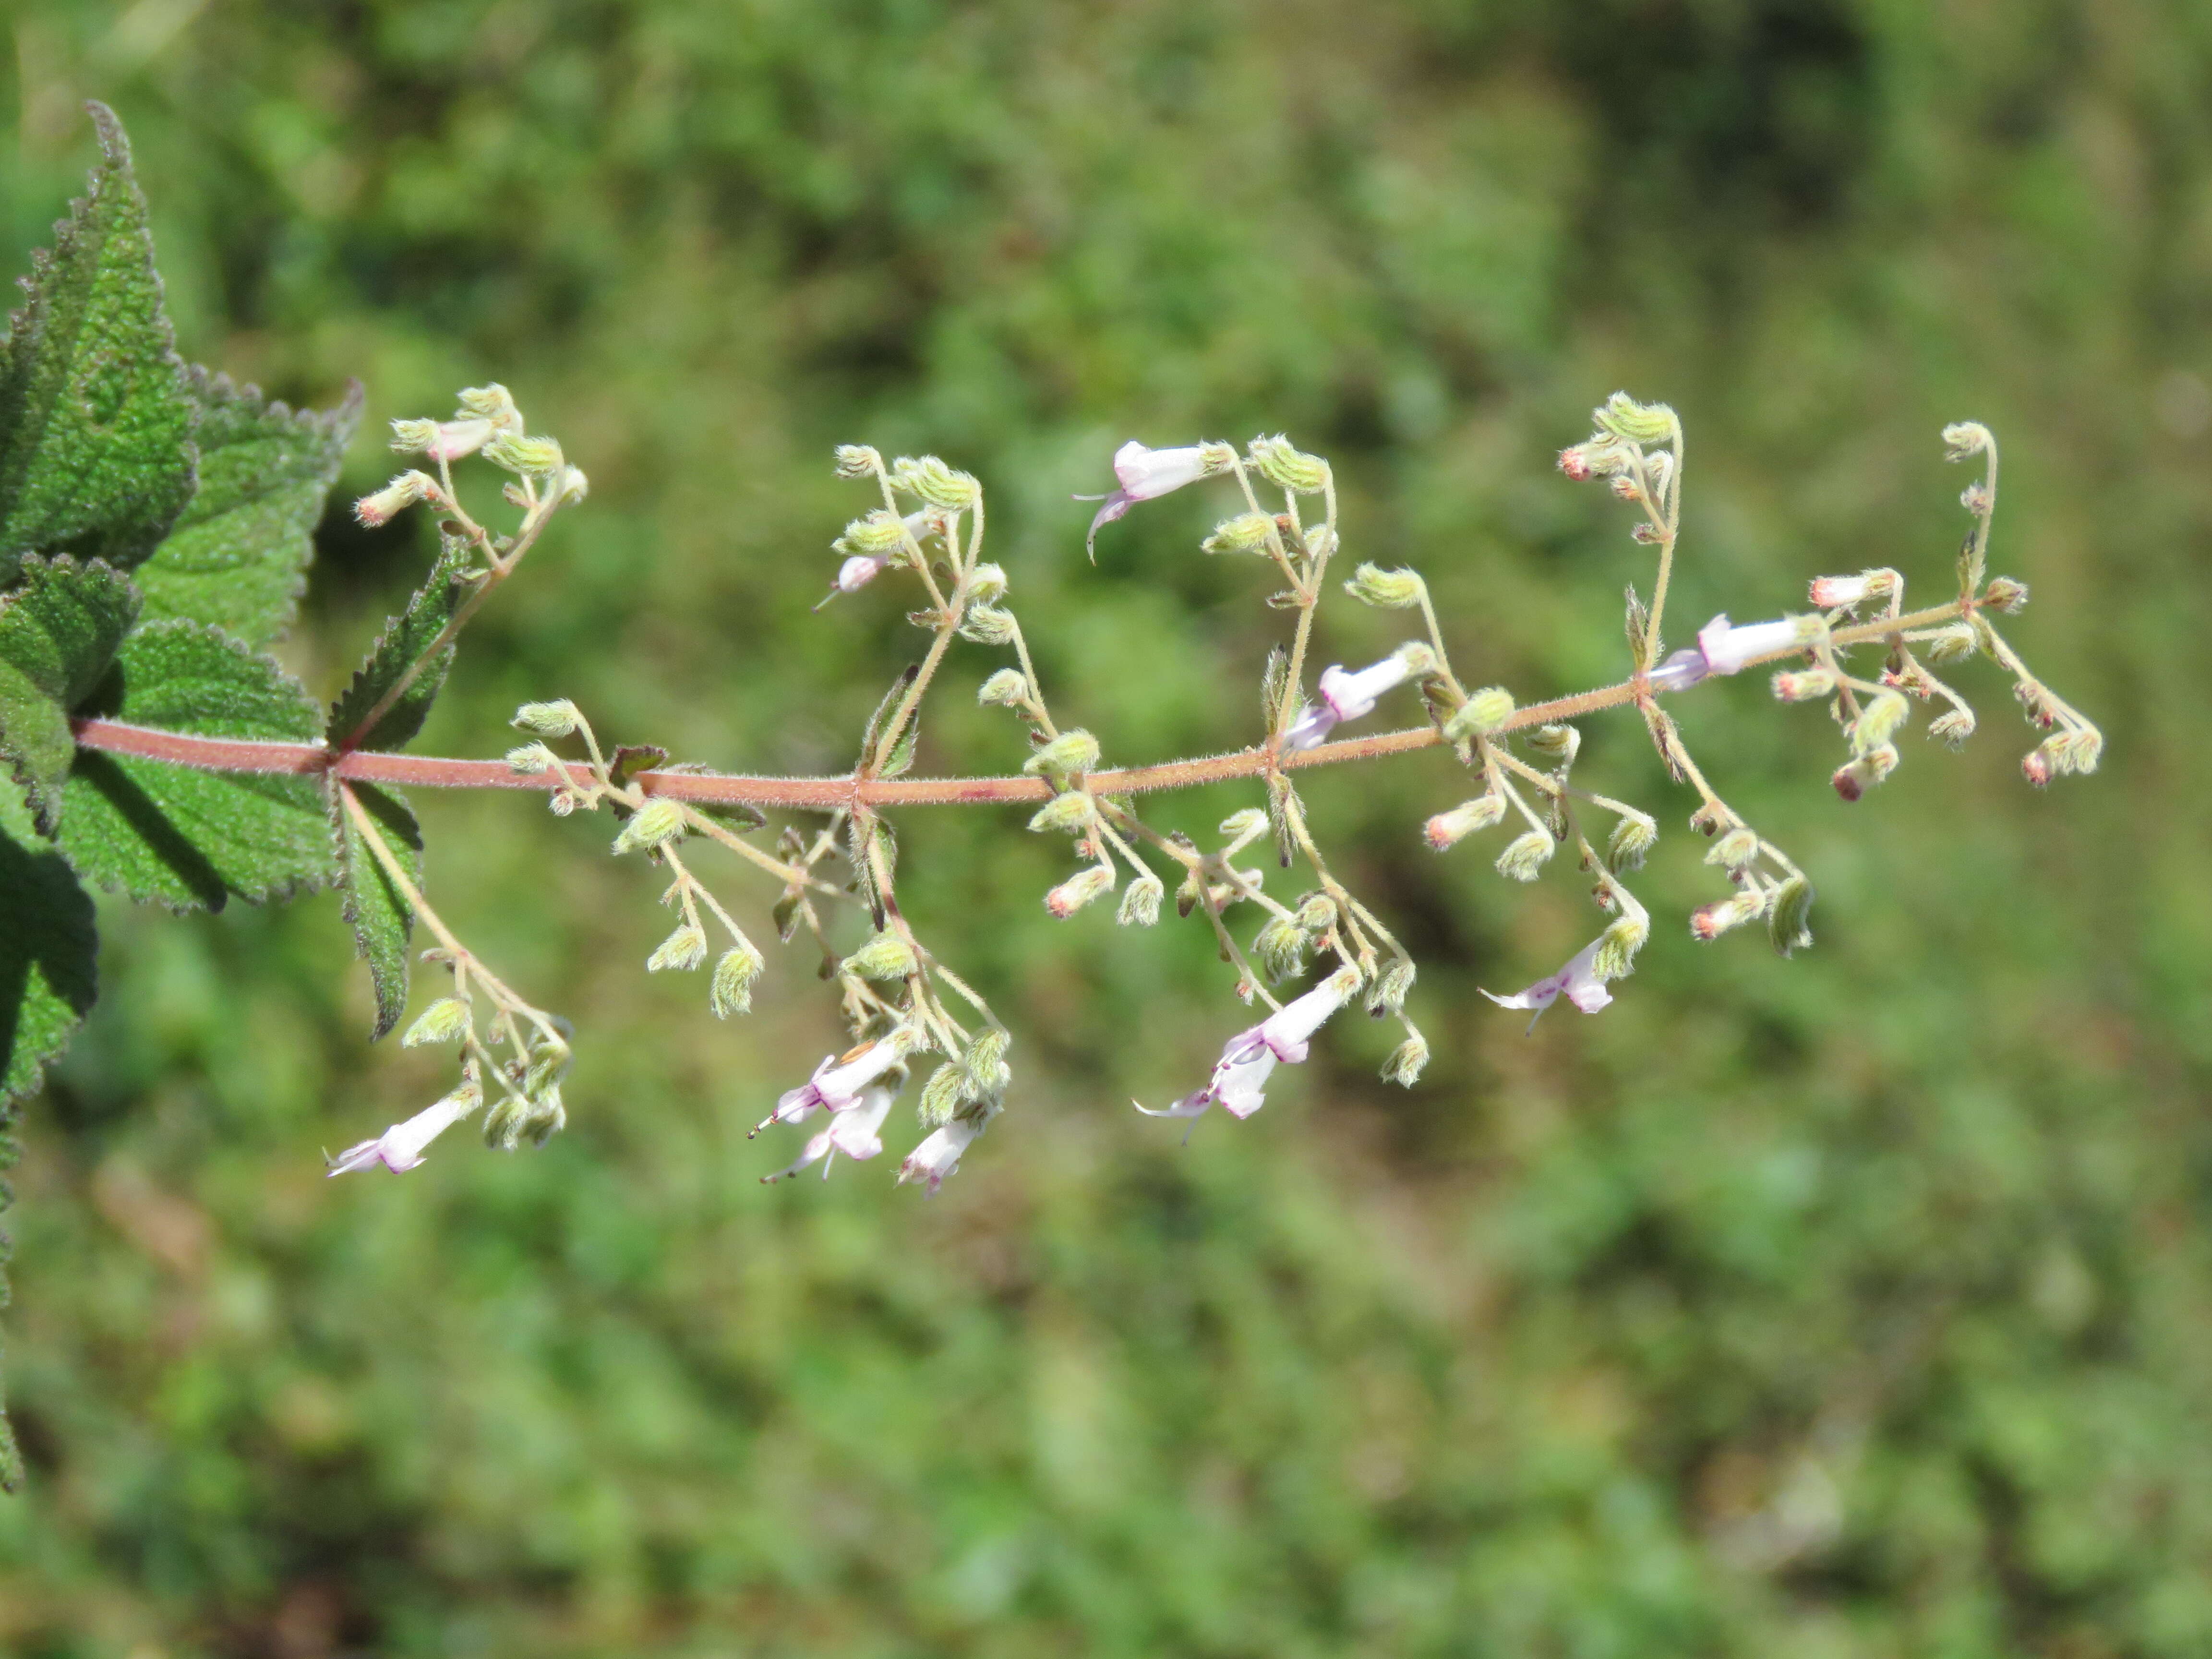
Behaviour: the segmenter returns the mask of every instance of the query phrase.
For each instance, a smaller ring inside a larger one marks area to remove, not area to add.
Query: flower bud
[[[1034,814],[1028,825],[1030,830],[1038,833],[1066,832],[1083,829],[1091,822],[1094,805],[1089,795],[1081,790],[1070,790],[1056,796]]]
[[[1525,734],[1523,740],[1530,750],[1546,757],[1571,763],[1579,750],[1580,737],[1578,730],[1569,724],[1547,724]]]
[[[1305,549],[1310,557],[1318,560],[1332,556],[1337,550],[1337,538],[1329,526],[1324,522],[1307,526],[1304,533]]]
[[[1982,599],[1983,605],[2006,614],[2016,614],[2024,609],[2029,599],[2029,590],[2027,584],[2011,577],[1999,576],[1990,580]]]
[[[1962,461],[1990,448],[1994,441],[1988,429],[1979,422],[1966,422],[1948,425],[1942,429],[1942,438],[1947,450],[1946,459],[1954,462]]]
[[[1649,921],[1641,915],[1627,915],[1616,919],[1601,933],[1592,960],[1591,971],[1601,982],[1624,978],[1632,972],[1634,958],[1649,936]]]
[[[1925,653],[1930,662],[1943,663],[1971,656],[1980,647],[1977,630],[1970,624],[1960,623],[1945,628],[1931,635],[1925,643]]]
[[[1303,967],[1309,942],[1304,932],[1291,919],[1274,917],[1261,928],[1254,939],[1253,951],[1261,969],[1272,981],[1279,981],[1298,973]]]
[[[1928,735],[1930,738],[1940,740],[1954,750],[1960,749],[1976,728],[1975,716],[1969,711],[1956,708],[1932,720],[1929,724]]]
[[[392,424],[394,434],[391,447],[396,452],[422,453],[434,460],[448,462],[463,459],[482,447],[494,435],[495,428],[488,419],[471,417],[442,423],[428,420],[394,420]]]
[[[580,713],[572,701],[562,699],[552,702],[524,703],[518,709],[509,723],[518,728],[549,737],[566,736],[574,733],[580,723]]]
[[[705,935],[699,927],[687,923],[678,927],[651,955],[646,965],[648,972],[694,970],[704,963],[708,947]]]
[[[507,389],[497,382],[484,386],[465,389],[458,394],[457,401],[463,414],[485,420],[502,430],[520,430],[524,423],[522,415]]]
[[[1364,604],[1379,608],[1406,608],[1419,605],[1425,592],[1424,580],[1410,568],[1387,571],[1370,562],[1364,562],[1358,567],[1352,578],[1343,584],[1346,592]]]
[[[402,1037],[402,1047],[408,1048],[441,1044],[462,1038],[470,1030],[473,1022],[469,1005],[457,998],[447,997],[432,1002]]]
[[[1458,742],[1498,730],[1510,719],[1516,706],[1511,694],[1501,687],[1488,687],[1474,692],[1445,722],[1443,729],[1447,739]]]
[[[1228,840],[1242,844],[1265,832],[1270,823],[1267,813],[1261,808],[1248,807],[1233,813],[1218,824],[1218,832]]]
[[[654,848],[683,836],[685,829],[685,813],[681,805],[675,800],[654,796],[628,819],[612,845],[617,855],[635,849]]]
[[[1401,957],[1392,963],[1379,976],[1368,1009],[1370,1013],[1379,1016],[1384,1013],[1395,1014],[1400,1012],[1417,978],[1418,966],[1411,958]]]
[[[836,477],[845,478],[856,478],[872,476],[882,471],[883,464],[879,453],[871,447],[861,445],[840,445],[834,451]]]
[[[902,519],[887,509],[878,507],[849,522],[840,538],[831,544],[833,551],[851,555],[881,556],[903,547],[907,538],[907,527]]]
[[[1015,708],[1024,705],[1029,701],[1029,688],[1026,678],[1021,671],[1010,667],[997,671],[985,679],[979,690],[977,701],[981,706],[999,705]]]
[[[1611,492],[1617,499],[1630,502],[1638,501],[1644,498],[1644,488],[1637,477],[1626,471],[1613,475],[1609,486]]]
[[[1862,757],[1886,745],[1907,718],[1910,708],[1903,694],[1893,690],[1885,690],[1868,702],[1850,726],[1850,737],[1854,755]]]
[[[1077,727],[1063,732],[1036,751],[1022,769],[1026,775],[1068,776],[1080,775],[1096,768],[1101,752],[1097,740],[1086,731]]]
[[[1838,684],[1834,674],[1826,668],[1815,666],[1808,669],[1777,672],[1770,681],[1774,696],[1784,702],[1798,702],[1817,700],[1832,696]]]
[[[1247,446],[1250,459],[1265,478],[1279,488],[1299,494],[1319,494],[1329,478],[1330,470],[1327,462],[1320,458],[1301,453],[1292,447],[1283,434],[1256,437]]]
[[[1607,860],[1610,867],[1616,874],[1640,869],[1650,849],[1655,845],[1658,835],[1656,821],[1645,815],[1639,813],[1621,817],[1615,823],[1608,840]]]
[[[1813,943],[1808,921],[1815,895],[1810,882],[1801,874],[1790,877],[1774,894],[1768,916],[1769,939],[1777,952],[1784,957]]]
[[[1849,803],[1862,799],[1866,789],[1885,780],[1899,763],[1899,752],[1893,745],[1882,744],[1865,752],[1832,775],[1832,784],[1840,797]]]
[[[1114,887],[1114,871],[1103,865],[1091,865],[1049,890],[1044,899],[1045,907],[1054,917],[1064,920]]]
[[[1411,1034],[1387,1059],[1380,1073],[1383,1080],[1410,1089],[1417,1082],[1430,1058],[1429,1047],[1422,1036],[1417,1031]]]
[[[1017,632],[1017,624],[1012,612],[984,605],[971,605],[965,613],[959,631],[963,637],[987,645],[998,646],[1011,642]]]
[[[710,1008],[718,1019],[750,1012],[751,986],[764,970],[764,962],[759,952],[748,945],[739,945],[726,951],[717,961],[710,983]]]
[[[915,951],[908,941],[893,932],[884,931],[876,934],[840,963],[837,972],[868,980],[891,981],[905,979],[918,966]]]
[[[384,489],[360,498],[355,504],[355,516],[361,525],[372,528],[381,526],[403,508],[422,501],[442,501],[444,495],[434,480],[419,471],[410,471],[395,476]]]
[[[1429,818],[1424,826],[1424,838],[1433,849],[1441,852],[1454,846],[1471,834],[1495,825],[1503,817],[1507,806],[1502,795],[1492,793],[1479,797]]]
[[[1853,607],[1871,599],[1887,599],[1897,592],[1903,580],[1894,569],[1876,568],[1862,571],[1854,576],[1825,576],[1814,579],[1809,586],[1809,603],[1824,611]]]
[[[1640,404],[1623,392],[1615,392],[1603,405],[1593,411],[1593,422],[1603,431],[1609,432],[1627,441],[1644,446],[1665,441],[1672,434],[1675,413],[1666,404]]]
[[[1735,927],[1757,918],[1765,908],[1767,902],[1765,892],[1754,890],[1741,892],[1729,899],[1710,902],[1692,913],[1690,930],[1696,939],[1708,941]]]
[[[1208,554],[1264,552],[1267,550],[1269,532],[1275,527],[1275,520],[1268,514],[1248,512],[1222,521],[1201,544],[1201,550]]]
[[[509,750],[504,757],[509,769],[520,775],[542,775],[550,769],[557,757],[543,743],[534,742]]]
[[[1718,838],[1709,850],[1704,862],[1734,871],[1747,867],[1757,856],[1760,843],[1758,835],[1747,826],[1738,825]]]
[[[1507,845],[1496,861],[1497,871],[1509,878],[1523,882],[1533,882],[1556,850],[1556,843],[1549,834],[1541,830],[1532,829]]]
[[[1129,884],[1124,890],[1115,918],[1120,926],[1151,927],[1157,924],[1164,892],[1164,884],[1157,875],[1148,872]]]
[[[901,457],[891,465],[892,483],[912,492],[931,506],[947,511],[963,511],[972,508],[981,497],[981,485],[971,475],[954,470],[935,455],[917,458]]]
[[[561,471],[565,464],[560,444],[550,437],[529,437],[518,429],[502,431],[485,444],[482,452],[485,459],[502,469],[529,477],[549,477]]]
[[[1003,568],[995,563],[979,563],[969,575],[968,588],[969,593],[976,604],[995,605],[1008,589],[1008,580]]]

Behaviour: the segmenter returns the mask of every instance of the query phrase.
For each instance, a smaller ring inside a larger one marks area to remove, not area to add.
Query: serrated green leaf
[[[94,999],[96,939],[93,904],[63,858],[38,832],[18,791],[0,781],[0,1143],[4,1141],[15,1103],[35,1088],[46,1064],[60,1054]]]
[[[0,598],[0,752],[24,793],[40,830],[51,834],[61,803],[63,786],[76,752],[70,714],[100,683],[140,611],[140,597],[129,580],[101,561],[82,565],[66,556],[49,561],[34,556],[24,560],[22,586]]]
[[[329,742],[340,749],[398,750],[417,735],[449,671],[455,650],[451,641],[432,652],[433,646],[480,579],[465,574],[471,565],[465,549],[448,547],[400,616],[391,620],[349,685],[332,706],[325,730]],[[404,687],[371,728],[364,732],[363,724],[395,687]]]
[[[152,553],[194,492],[196,408],[187,395],[155,265],[144,201],[133,177],[127,140],[112,112],[97,104],[90,106],[105,160],[92,173],[88,193],[57,227],[54,249],[34,257],[26,305],[14,315],[0,367],[0,585],[10,581],[26,553],[68,551],[130,568]]]
[[[359,951],[368,964],[377,1004],[372,1041],[386,1035],[403,1016],[407,1002],[413,910],[353,823],[333,780],[327,798],[346,895],[343,913],[355,932]],[[350,788],[419,890],[422,878],[422,839],[417,822],[402,797],[374,787],[355,783]]]
[[[313,534],[361,414],[362,393],[357,382],[334,410],[294,411],[252,386],[237,387],[227,378],[195,367],[189,374],[188,389],[201,411],[198,430],[198,475],[197,491],[155,552],[136,573],[149,617],[181,617],[221,627],[251,646],[265,647],[282,636],[293,619],[313,553]]]
[[[316,780],[304,775],[206,772],[161,761],[80,750],[64,792],[58,842],[79,872],[106,886],[180,908],[221,908],[232,893],[254,902],[323,884],[337,875],[324,805]],[[313,742],[320,724],[314,704],[275,661],[196,623],[172,620],[143,625],[125,640],[112,671],[85,708],[122,721],[189,734],[299,742]]]

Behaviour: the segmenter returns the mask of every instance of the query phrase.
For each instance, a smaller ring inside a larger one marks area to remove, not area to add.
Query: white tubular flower
[[[826,1057],[806,1084],[783,1093],[775,1109],[757,1127],[755,1133],[777,1122],[799,1123],[817,1109],[839,1113],[854,1105],[869,1085],[903,1060],[907,1047],[902,1033],[896,1032],[848,1054],[842,1060],[836,1055]]]
[[[836,1156],[841,1152],[858,1161],[874,1158],[884,1150],[879,1133],[895,1100],[895,1091],[879,1082],[865,1088],[857,1102],[841,1110],[833,1110],[829,1126],[811,1136],[796,1161],[784,1170],[762,1178],[764,1184],[785,1179],[818,1161],[823,1161],[823,1176],[826,1181]]]
[[[1133,439],[1115,453],[1113,464],[1120,487],[1104,496],[1078,495],[1077,500],[1097,500],[1103,502],[1090,527],[1087,542],[1095,562],[1095,538],[1098,529],[1123,517],[1135,501],[1154,499],[1196,481],[1219,468],[1224,451],[1222,446],[1205,445],[1154,450]]]
[[[450,462],[476,453],[495,434],[495,428],[491,420],[471,417],[437,424],[422,452],[429,459]]]
[[[898,1184],[915,1180],[926,1182],[927,1196],[935,1196],[945,1179],[955,1172],[965,1151],[982,1130],[982,1124],[966,1119],[956,1119],[933,1132],[903,1160],[898,1173]]]
[[[885,554],[878,556],[854,555],[843,562],[832,584],[836,592],[847,593],[855,592],[871,582],[889,566],[890,555]]]
[[[1359,987],[1358,971],[1346,968],[1285,1006],[1264,1022],[1229,1039],[1206,1087],[1164,1109],[1136,1108],[1148,1116],[1195,1118],[1216,1103],[1240,1119],[1249,1118],[1264,1105],[1264,1087],[1277,1063],[1300,1063],[1307,1057],[1309,1039]]]
[[[380,1163],[396,1174],[421,1165],[425,1150],[438,1136],[475,1109],[482,1098],[477,1089],[465,1085],[404,1121],[390,1127],[380,1137],[354,1146],[330,1163],[330,1176],[368,1169]]]
[[[1282,745],[1286,752],[1296,752],[1318,745],[1338,722],[1358,719],[1373,711],[1377,698],[1420,672],[1420,655],[1404,648],[1361,670],[1349,672],[1340,665],[1333,665],[1322,673],[1318,684],[1319,702],[1305,706],[1286,733]]]
[[[1735,626],[1724,614],[1715,617],[1698,635],[1698,646],[1673,653],[1649,678],[1655,689],[1668,691],[1685,690],[1711,675],[1736,673],[1753,659],[1807,644],[1820,631],[1820,620],[1814,617],[1790,617],[1749,625]]]
[[[1823,611],[1852,607],[1873,599],[1887,598],[1895,591],[1899,578],[1895,571],[1886,568],[1864,570],[1853,576],[1823,576],[1812,580],[1808,594],[1811,604]]]
[[[1563,994],[1583,1012],[1592,1015],[1607,1006],[1613,999],[1595,971],[1595,961],[1605,938],[1601,935],[1574,956],[1558,973],[1539,981],[1519,993],[1504,997],[1484,991],[1484,995],[1500,1006],[1533,1010],[1529,1030],[1532,1033],[1538,1017]]]

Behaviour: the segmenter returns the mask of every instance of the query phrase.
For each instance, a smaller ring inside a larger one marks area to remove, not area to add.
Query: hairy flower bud
[[[483,447],[483,458],[502,469],[526,477],[549,477],[561,471],[566,464],[560,444],[550,437],[531,437],[516,428],[500,432]]]
[[[1430,1048],[1423,1036],[1415,1030],[1387,1058],[1380,1073],[1383,1080],[1408,1088],[1414,1086],[1430,1059]]]
[[[1302,971],[1309,943],[1304,931],[1291,919],[1275,916],[1261,927],[1253,940],[1253,952],[1261,969],[1272,981],[1280,981]]]
[[[833,552],[878,557],[904,546],[908,530],[903,519],[887,509],[878,507],[849,522],[842,533],[832,544]]]
[[[1504,816],[1507,805],[1502,795],[1492,793],[1474,799],[1456,807],[1431,816],[1424,825],[1424,836],[1430,847],[1439,852],[1449,849],[1468,836],[1496,824]]]
[[[983,682],[978,691],[978,704],[984,706],[999,705],[1012,708],[1020,708],[1029,701],[1029,687],[1026,677],[1020,670],[1010,667],[996,671]]]
[[[1501,687],[1489,687],[1476,691],[1446,720],[1443,729],[1447,739],[1458,742],[1498,730],[1510,719],[1516,706],[1511,694]]]
[[[441,502],[445,497],[436,481],[417,470],[397,474],[383,489],[359,499],[355,505],[356,520],[365,527],[380,527],[404,508],[422,501]]]
[[[1990,580],[1985,588],[1982,603],[1988,608],[2007,614],[2016,614],[2025,609],[2029,599],[2029,589],[2026,583],[2008,576],[1999,576]]]
[[[1903,578],[1893,569],[1872,568],[1849,577],[1825,576],[1814,579],[1809,586],[1809,603],[1824,611],[1850,608],[1871,599],[1887,599],[1899,589]]]
[[[1869,750],[1832,774],[1831,781],[1839,796],[1847,802],[1855,802],[1863,797],[1866,789],[1884,781],[1899,763],[1899,754],[1893,745],[1882,744]]]
[[[1418,976],[1418,966],[1411,958],[1401,957],[1378,975],[1368,1010],[1372,1015],[1395,1014],[1400,1012]]]
[[[1758,855],[1760,843],[1758,835],[1747,826],[1738,825],[1719,837],[1709,850],[1703,861],[1734,871],[1748,867]]]
[[[1886,744],[1908,717],[1909,705],[1901,692],[1887,689],[1869,701],[1851,725],[1850,737],[1854,755],[1863,757]]]
[[[1692,913],[1690,930],[1696,939],[1709,941],[1722,933],[1757,918],[1766,907],[1767,898],[1763,891],[1753,890],[1741,892],[1729,899],[1710,902]]]
[[[1497,871],[1509,878],[1523,882],[1533,882],[1556,850],[1556,843],[1552,836],[1542,830],[1532,829],[1509,843],[1496,861]]]
[[[463,415],[485,420],[501,430],[521,430],[523,417],[510,392],[502,384],[491,383],[483,386],[465,389],[459,393],[457,402]]]
[[[1317,494],[1324,488],[1331,473],[1328,463],[1320,458],[1301,453],[1292,447],[1283,434],[1254,438],[1247,447],[1250,459],[1265,477],[1279,488],[1299,494]]]
[[[1832,696],[1838,684],[1835,675],[1826,668],[1817,666],[1803,670],[1779,672],[1772,677],[1771,684],[1774,696],[1779,700],[1793,702],[1813,701]]]
[[[1270,822],[1265,809],[1249,807],[1233,813],[1218,824],[1218,832],[1229,841],[1241,845],[1265,832]]]
[[[1616,874],[1640,869],[1649,851],[1656,843],[1658,833],[1655,819],[1640,813],[1632,813],[1618,819],[1608,839],[1607,863]]]
[[[1158,921],[1164,893],[1164,885],[1157,875],[1148,872],[1131,882],[1124,890],[1116,916],[1117,923],[1121,926],[1152,927]]]
[[[1260,513],[1245,513],[1222,521],[1201,544],[1201,550],[1210,555],[1262,552],[1267,550],[1270,532],[1275,528],[1275,520],[1269,515]]]
[[[1528,747],[1537,754],[1571,763],[1578,751],[1581,739],[1579,731],[1570,724],[1547,724],[1526,733],[1523,739]]]
[[[1081,830],[1091,822],[1094,808],[1090,795],[1080,790],[1071,790],[1057,795],[1033,815],[1027,826],[1030,831],[1039,833],[1066,832]]]
[[[1975,718],[1970,711],[1955,708],[1932,720],[1928,726],[1928,737],[1942,742],[1954,750],[1960,749],[1977,727]]]
[[[880,454],[872,447],[862,445],[839,445],[834,452],[836,476],[844,478],[857,478],[872,476],[882,470],[883,465]]]
[[[977,565],[969,576],[968,592],[975,604],[994,605],[1004,596],[1008,587],[1008,580],[1003,568],[996,563],[985,562]]]
[[[1925,652],[1929,661],[1942,663],[1963,659],[1980,649],[1978,631],[1970,624],[1961,623],[1947,627],[1932,635],[1925,643]]]
[[[708,947],[704,933],[699,927],[687,923],[675,929],[649,957],[646,966],[648,972],[694,970],[704,963]]]
[[[549,737],[566,736],[574,733],[581,721],[580,713],[572,701],[562,699],[551,702],[524,703],[518,709],[509,723],[518,728]]]
[[[1962,461],[1991,448],[1993,440],[1988,429],[1979,422],[1966,422],[1947,425],[1942,430],[1942,438],[1947,450],[1946,459],[1954,462]]]
[[[522,775],[538,775],[549,770],[557,758],[548,746],[541,742],[532,742],[507,751],[504,759],[510,769]]]
[[[918,966],[915,951],[907,940],[893,932],[880,931],[841,962],[837,972],[868,980],[893,981],[907,978]]]
[[[1419,604],[1425,592],[1425,581],[1414,570],[1405,568],[1387,571],[1370,562],[1358,565],[1352,578],[1343,584],[1345,591],[1364,604],[1379,608],[1407,608]]]
[[[710,984],[710,1007],[716,1018],[725,1018],[750,1012],[750,987],[764,970],[764,962],[758,951],[748,945],[737,945],[723,953],[715,964]]]
[[[655,796],[629,818],[612,844],[617,855],[635,849],[654,848],[682,836],[685,830],[685,813],[679,802]]]
[[[1599,428],[1630,442],[1644,445],[1663,442],[1672,434],[1675,414],[1666,404],[1641,404],[1622,392],[1616,392],[1601,406],[1593,411],[1593,421]]]
[[[1065,919],[1113,888],[1115,878],[1112,868],[1103,865],[1091,865],[1050,890],[1043,899],[1046,909],[1056,918]]]
[[[1064,732],[1036,750],[1024,765],[1024,773],[1032,775],[1070,776],[1081,775],[1095,768],[1101,754],[1097,739],[1085,730],[1077,728]]]
[[[972,1100],[990,1100],[1003,1096],[1012,1079],[1012,1073],[1004,1059],[1012,1042],[1010,1034],[1001,1027],[992,1024],[979,1033],[959,1060],[968,1086],[968,1097]]]
[[[1812,943],[1808,917],[1816,895],[1809,881],[1801,874],[1790,877],[1773,895],[1768,915],[1769,939],[1777,952],[1785,957]]]
[[[964,511],[972,508],[981,497],[981,486],[973,476],[953,469],[937,456],[927,455],[918,458],[901,457],[891,465],[891,477],[894,484],[912,492],[931,506],[946,511]]]
[[[964,614],[959,631],[962,636],[977,642],[993,646],[1005,645],[1012,641],[1017,631],[1017,625],[1012,612],[976,603],[970,606]]]
[[[448,997],[437,1000],[427,1006],[401,1039],[404,1048],[434,1045],[459,1040],[471,1030],[472,1019],[469,1005],[457,998]]]
[[[431,459],[450,463],[475,453],[494,436],[495,429],[489,419],[470,417],[446,422],[426,420],[396,420],[392,422],[394,435],[390,447],[398,453],[422,453]]]
[[[1610,924],[1599,937],[1590,970],[1601,982],[1626,977],[1633,969],[1633,960],[1650,934],[1649,919],[1641,913],[1620,916]]]

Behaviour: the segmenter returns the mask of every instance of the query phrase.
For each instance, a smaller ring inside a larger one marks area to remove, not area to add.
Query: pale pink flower
[[[1358,987],[1358,971],[1347,968],[1291,1002],[1261,1023],[1229,1039],[1206,1085],[1165,1109],[1137,1108],[1149,1116],[1196,1118],[1217,1103],[1239,1119],[1249,1118],[1264,1105],[1264,1087],[1276,1063],[1300,1063],[1307,1057],[1310,1038]]]
[[[869,1085],[903,1060],[907,1045],[896,1032],[848,1053],[842,1060],[837,1056],[825,1057],[807,1083],[782,1094],[775,1109],[754,1130],[756,1133],[778,1122],[799,1123],[817,1109],[839,1113],[854,1105]]]
[[[1521,992],[1504,997],[1484,991],[1482,994],[1501,1006],[1533,1010],[1529,1028],[1532,1032],[1537,1018],[1562,994],[1585,1014],[1595,1014],[1614,1000],[1595,970],[1595,959],[1604,941],[1602,934],[1575,955],[1558,973],[1536,981]]]
[[[1283,751],[1295,752],[1317,746],[1338,723],[1363,717],[1372,711],[1378,697],[1411,678],[1417,667],[1402,650],[1357,672],[1348,672],[1340,665],[1333,665],[1322,673],[1317,688],[1320,702],[1306,705],[1285,735]]]
[[[464,1087],[403,1122],[392,1126],[379,1138],[357,1144],[331,1161],[328,1174],[331,1176],[366,1170],[380,1163],[396,1174],[421,1165],[425,1150],[441,1133],[466,1115],[479,1103],[480,1097],[473,1089]]]
[[[1104,496],[1079,495],[1073,499],[1103,502],[1090,528],[1087,541],[1095,560],[1095,538],[1099,528],[1124,516],[1135,501],[1154,499],[1198,480],[1217,468],[1212,446],[1195,446],[1154,450],[1133,439],[1116,452],[1113,464],[1120,487]]]
[[[431,439],[422,452],[430,459],[451,462],[474,453],[492,438],[497,429],[491,420],[475,417],[465,417],[436,424]]]
[[[830,1124],[809,1139],[799,1158],[788,1168],[762,1178],[766,1184],[790,1176],[817,1161],[823,1161],[823,1176],[825,1180],[838,1152],[860,1161],[878,1156],[884,1149],[879,1133],[895,1100],[895,1091],[879,1082],[867,1085],[856,1102],[841,1109],[832,1109]]]
[[[854,555],[844,561],[832,583],[836,592],[848,593],[857,591],[873,580],[890,565],[890,554],[873,555]]]
[[[1697,646],[1673,653],[1649,678],[1655,689],[1669,691],[1685,690],[1711,675],[1735,674],[1753,660],[1806,643],[1818,628],[1818,619],[1790,617],[1744,626],[1731,625],[1724,614],[1714,617],[1698,634]]]
[[[982,1130],[982,1124],[966,1119],[956,1119],[930,1133],[902,1162],[897,1177],[900,1185],[913,1180],[927,1183],[927,1195],[935,1196],[945,1179],[955,1172],[965,1151]]]

